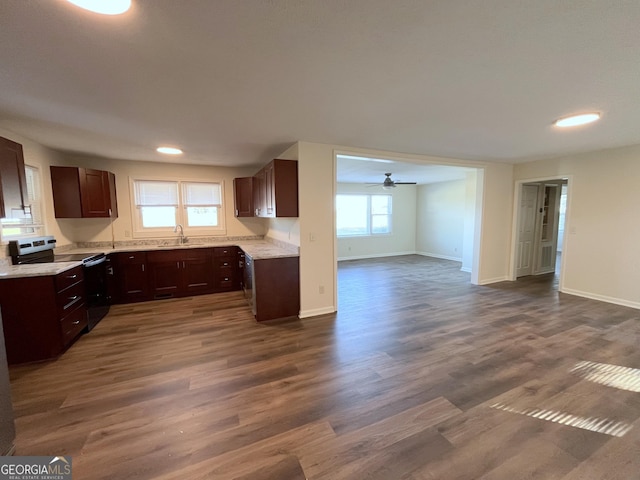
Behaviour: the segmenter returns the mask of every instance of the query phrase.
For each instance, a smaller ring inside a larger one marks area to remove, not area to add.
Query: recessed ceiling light
[[[562,118],[555,121],[553,125],[560,127],[568,127],[577,126],[593,122],[599,120],[601,117],[601,113],[592,112],[590,113],[580,114]]]
[[[131,5],[131,0],[66,0],[79,7],[96,13],[108,15],[117,15],[128,11]]]
[[[183,153],[181,149],[176,148],[172,147],[159,147],[155,150],[160,153],[172,155],[178,155]]]

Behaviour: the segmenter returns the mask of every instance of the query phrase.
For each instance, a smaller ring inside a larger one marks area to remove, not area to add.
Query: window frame
[[[42,187],[43,183],[42,174],[40,167],[35,165],[25,164],[25,177],[29,170],[35,172],[36,176],[34,188],[34,192],[29,190],[29,182],[27,182],[27,199],[30,203],[29,204],[31,219],[31,223],[7,224],[2,223],[0,226],[0,237],[3,244],[7,244],[11,240],[19,238],[41,236],[46,234],[46,226],[44,220],[43,190]],[[20,233],[9,235],[5,234],[5,228],[9,229],[13,225],[18,228],[25,229],[33,229],[33,232],[26,233],[21,231]],[[34,217],[34,212],[38,215]]]
[[[169,179],[165,178],[142,176],[129,177],[132,238],[160,238],[170,236],[175,236],[175,225],[182,225],[185,236],[219,236],[226,235],[225,202],[225,195],[224,180],[208,180],[188,178]],[[137,205],[136,188],[136,182],[164,182],[177,184],[177,200],[175,220],[174,225],[165,227],[143,227],[142,222],[141,206]],[[188,226],[187,208],[194,205],[186,204],[184,184],[219,184],[220,194],[220,205],[206,205],[217,207],[218,226]]]
[[[352,193],[336,193],[336,236],[339,238],[352,238],[373,237],[393,235],[393,195],[388,193],[382,194],[378,194],[358,193],[354,192]],[[340,234],[337,222],[338,213],[337,209],[338,197],[365,197],[367,206],[366,217],[366,232],[364,233]],[[383,214],[373,213],[372,204],[372,197],[388,197],[389,213]],[[379,233],[373,232],[373,217],[387,216],[388,220],[388,231]]]

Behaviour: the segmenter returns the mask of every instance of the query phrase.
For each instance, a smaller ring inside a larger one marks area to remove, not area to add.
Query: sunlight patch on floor
[[[605,364],[587,361],[581,361],[575,365],[570,372],[592,382],[619,389],[634,392],[640,392],[640,369],[637,369],[609,364]]]
[[[520,410],[501,403],[491,404],[491,408],[517,414],[523,415],[542,420],[548,421],[595,432],[618,437],[624,436],[633,427],[626,423],[604,418],[590,417],[584,417],[554,410],[538,409],[530,409]]]

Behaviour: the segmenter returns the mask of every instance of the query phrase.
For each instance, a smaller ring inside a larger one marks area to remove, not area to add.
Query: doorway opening
[[[515,255],[513,279],[536,275],[552,274],[556,279],[562,274],[562,254],[565,242],[564,231],[568,193],[568,179],[561,178],[541,181],[527,181],[519,184],[517,209]]]

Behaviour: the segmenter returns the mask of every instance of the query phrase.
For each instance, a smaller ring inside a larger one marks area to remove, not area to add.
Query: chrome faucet
[[[179,231],[180,239],[180,243],[181,245],[185,243],[187,240],[187,239],[184,235],[183,227],[180,223],[175,226],[174,233],[178,233],[178,229]]]

